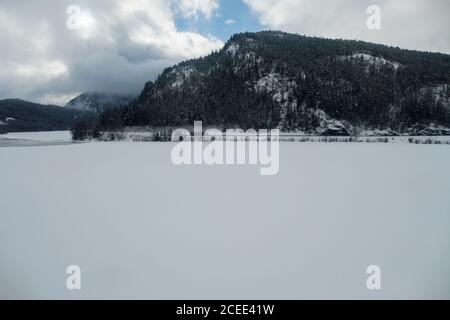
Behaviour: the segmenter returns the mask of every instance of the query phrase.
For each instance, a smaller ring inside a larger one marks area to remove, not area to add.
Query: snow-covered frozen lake
[[[15,133],[11,133],[0,135],[0,138],[10,139],[23,140],[28,140],[46,142],[70,142],[72,138],[70,131],[53,131],[51,132],[35,132]]]
[[[42,146],[59,145],[72,143],[72,137],[70,131],[55,131],[51,132],[34,132],[16,133],[0,134],[0,147],[19,147]]]
[[[332,143],[280,143],[280,173],[275,176],[260,176],[258,166],[175,167],[170,158],[172,143],[89,143],[65,145],[0,149],[0,298],[48,299],[97,298],[198,299],[255,299],[350,298],[371,299],[450,298],[450,145],[435,145]],[[66,268],[70,265],[80,265],[82,272],[82,291],[66,290]],[[366,267],[377,264],[382,270],[382,291],[369,291],[366,287]]]

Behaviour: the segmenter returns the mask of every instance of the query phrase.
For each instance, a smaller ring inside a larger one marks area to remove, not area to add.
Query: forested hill
[[[17,99],[8,99],[6,100],[0,100],[0,133],[15,132],[45,131],[64,130],[70,129],[77,117],[96,120],[96,115],[90,112],[63,108],[56,106],[50,106],[33,103]]]
[[[148,81],[140,97],[124,108],[106,111],[100,116],[102,128],[149,125],[158,126],[173,126],[192,125],[195,120],[201,120],[207,125],[222,127],[261,128],[279,128],[285,131],[297,130],[314,134],[352,134],[364,130],[380,129],[411,134],[431,130],[436,134],[447,132],[444,127],[450,127],[450,55],[406,50],[358,41],[322,39],[271,31],[237,34],[228,41],[223,49],[203,58],[187,61],[165,70],[154,83]]]

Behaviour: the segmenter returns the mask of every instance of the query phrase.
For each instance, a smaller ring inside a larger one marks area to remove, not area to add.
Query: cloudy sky
[[[0,98],[20,98],[42,103],[62,105],[79,93],[90,90],[124,93],[138,93],[146,81],[152,80],[166,67],[183,60],[204,55],[221,48],[229,37],[236,32],[274,29],[315,36],[364,40],[398,46],[405,48],[450,53],[449,19],[450,1],[446,0],[214,0],[23,0],[0,0]],[[369,30],[366,25],[368,5],[378,5],[381,9],[381,30]]]

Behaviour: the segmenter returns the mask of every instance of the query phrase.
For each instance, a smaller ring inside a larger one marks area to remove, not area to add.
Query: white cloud
[[[450,39],[448,35],[450,28],[450,20],[447,15],[450,10],[450,2],[446,0],[379,0],[375,3],[371,0],[243,0],[260,19],[261,24],[271,28],[308,35],[363,40],[414,49],[450,53]],[[376,4],[381,7],[382,30],[369,30],[366,26],[367,15],[366,10],[368,5]]]
[[[228,25],[232,25],[236,23],[236,21],[232,19],[229,19],[225,21],[225,24]]]
[[[163,4],[168,1],[158,1],[161,3],[155,7],[156,1],[149,2],[144,0],[129,0],[120,4],[116,13],[122,21],[126,22],[129,39],[137,45],[149,47],[157,50],[165,57],[173,59],[190,58],[204,55],[223,46],[221,41],[213,37],[206,37],[197,33],[189,32],[182,32],[178,31],[175,25],[173,14],[169,6]],[[189,3],[196,5],[197,1],[180,1],[179,5],[190,9]],[[199,9],[194,6],[191,11],[196,13]],[[205,8],[201,9],[209,13],[209,9]]]
[[[68,71],[67,66],[63,63],[59,61],[46,61],[42,62],[30,64],[10,64],[11,71],[15,73],[19,76],[27,78],[33,78],[37,77],[44,81],[52,79],[59,77],[63,75]]]
[[[174,0],[178,6],[178,8],[185,18],[198,18],[202,14],[205,18],[209,19],[212,15],[219,7],[219,0]]]
[[[80,0],[77,4],[82,11],[85,23],[73,30],[67,28],[67,8],[74,2],[70,0],[53,1],[49,0],[19,2],[11,0],[2,0],[0,11],[0,42],[2,46],[0,53],[0,98],[16,97],[46,103],[61,103],[72,98],[74,94],[88,90],[111,91],[122,93],[138,93],[147,81],[153,79],[163,68],[183,60],[202,56],[222,47],[223,42],[211,36],[205,36],[195,32],[183,32],[177,29],[175,22],[177,11],[174,6],[189,17],[194,18],[200,15],[207,17],[211,16],[218,6],[217,1],[139,0],[122,1],[118,0]]]

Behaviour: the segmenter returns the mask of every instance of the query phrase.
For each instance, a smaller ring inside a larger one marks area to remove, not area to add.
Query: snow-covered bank
[[[51,146],[66,145],[72,143],[72,137],[70,131],[55,131],[51,132],[34,132],[16,133],[0,134],[0,148],[9,147],[34,147]]]
[[[50,131],[48,132],[33,132],[15,133],[11,133],[0,135],[0,138],[9,139],[24,140],[28,140],[44,142],[71,142],[72,138],[70,131]]]
[[[312,135],[301,132],[280,132],[279,137],[275,139],[284,142],[310,142],[365,143],[402,143],[425,144],[445,144],[450,145],[450,135],[421,135],[417,136],[411,135],[401,135],[397,134],[393,135],[391,131],[384,131],[377,130],[373,131],[367,131],[360,135],[342,136]],[[99,140],[102,141],[150,142],[163,141],[167,142],[172,140],[172,132],[178,128],[169,127],[155,128],[143,128],[136,127],[129,128],[119,131],[101,132]],[[235,133],[230,137],[233,139],[237,138],[247,140],[257,140],[257,134],[253,133],[250,134],[244,131],[241,135]],[[223,139],[226,139],[226,130],[221,130],[223,133]],[[193,128],[188,127],[184,129],[191,131],[193,137]],[[205,131],[212,128],[206,127]],[[211,141],[208,137],[205,141]],[[268,130],[269,136],[271,131]]]
[[[216,167],[175,167],[170,160],[171,143],[93,143],[39,148],[0,148],[0,298],[166,298],[194,299],[359,298],[450,298],[450,199],[450,148],[445,145],[282,143],[280,149],[280,174],[272,177],[260,177],[257,167],[246,166]],[[366,267],[373,264],[381,266],[383,272],[382,291],[369,291],[366,287]],[[82,291],[72,292],[65,288],[67,266],[76,264],[82,268]]]

